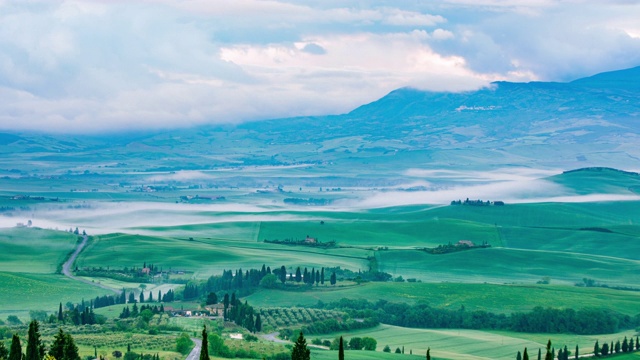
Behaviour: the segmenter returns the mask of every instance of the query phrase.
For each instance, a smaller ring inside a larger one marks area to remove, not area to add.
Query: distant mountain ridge
[[[117,161],[136,156],[151,161],[149,168],[202,169],[241,164],[261,164],[280,165],[306,163],[324,163],[361,164],[374,160],[390,166],[391,162],[408,167],[505,166],[551,167],[565,169],[605,166],[640,170],[640,66],[630,69],[608,72],[568,82],[532,82],[526,83],[494,82],[489,88],[459,93],[422,91],[410,88],[394,90],[382,98],[342,115],[266,120],[231,126],[208,126],[134,134],[111,134],[107,136],[71,136],[36,134],[0,134],[0,143],[6,154],[22,154],[35,161],[95,161],[107,158]]]

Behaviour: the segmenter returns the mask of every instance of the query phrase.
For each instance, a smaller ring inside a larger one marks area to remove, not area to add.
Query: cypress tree
[[[280,279],[280,281],[284,284],[286,281],[286,277],[287,273],[286,269],[284,265],[282,265],[280,269],[279,275]]]
[[[344,349],[343,338],[341,335],[339,343],[339,360],[344,360]]]
[[[62,305],[60,301],[59,305],[58,316],[58,321],[62,322],[64,321]]]
[[[203,328],[202,335],[202,343],[200,355],[199,360],[210,360],[209,354],[208,351],[208,337],[206,329],[206,324]]]
[[[623,340],[621,348],[622,350],[622,352],[628,352],[629,350],[628,344],[628,340],[626,336],[625,336],[624,340]]]
[[[579,349],[578,345],[576,345],[575,352],[575,359],[577,360],[579,357]]]
[[[74,340],[70,334],[65,334],[66,339],[65,340],[64,360],[79,360],[81,359],[78,352],[78,348],[75,344]]]
[[[158,290],[158,294],[157,301],[160,302],[161,302],[162,297],[161,296],[161,290]]]
[[[638,336],[636,337],[635,348],[636,350],[640,350],[640,338]]]
[[[8,360],[22,360],[22,347],[20,341],[20,340],[17,334],[14,334],[12,338],[12,343],[10,349],[9,356]]]
[[[26,352],[26,356],[25,360],[41,360],[44,356],[45,352],[45,348],[42,342],[39,331],[39,326],[37,320],[32,320],[29,325],[28,336],[28,340]]]
[[[299,283],[302,279],[302,276],[300,267],[297,267],[295,275],[295,281]]]
[[[305,339],[302,332],[300,332],[299,336],[293,348],[292,353],[292,357],[291,355],[292,360],[310,360],[310,351],[307,347]]]
[[[49,351],[49,355],[57,359],[63,359],[65,347],[65,343],[66,337],[61,327],[58,332],[54,337],[54,340],[51,346]]]
[[[541,349],[539,348],[537,359],[538,360],[542,360],[541,357]]]
[[[596,340],[594,347],[594,356],[599,356],[600,354],[600,348],[598,340]]]
[[[321,270],[320,278],[320,282],[323,286],[324,284],[324,267],[322,267]]]
[[[551,351],[551,342],[552,341],[548,340],[547,347],[546,355],[545,356],[545,360],[554,360],[554,357]]]
[[[336,283],[336,276],[335,272],[332,272],[331,276],[330,277],[330,283],[331,285],[335,285]]]
[[[630,338],[629,343],[629,352],[630,352],[634,351],[635,347],[634,346],[634,339],[632,338]]]
[[[431,360],[430,351],[430,347],[429,347],[426,354],[426,360]]]
[[[521,351],[518,351],[516,356],[516,360],[522,360],[522,356],[520,352]]]
[[[3,341],[0,341],[0,359],[7,359],[8,357],[9,352],[5,345]]]
[[[523,360],[529,360],[529,356],[527,350],[527,348],[525,347],[523,355]]]
[[[569,352],[567,347],[565,344],[563,351],[563,359],[565,360],[569,360]]]
[[[256,332],[260,332],[261,330],[261,326],[262,326],[260,313],[258,313],[256,317],[255,324],[255,330]]]

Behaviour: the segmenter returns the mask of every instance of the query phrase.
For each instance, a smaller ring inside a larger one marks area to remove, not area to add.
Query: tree
[[[401,350],[398,346],[394,352],[396,354],[401,354]]]
[[[523,353],[523,360],[529,360],[529,357],[526,346]]]
[[[260,280],[259,284],[261,287],[268,288],[276,288],[277,284],[277,279],[275,275],[271,274],[267,274]]]
[[[594,356],[599,356],[600,354],[600,348],[598,340],[596,340],[594,347]]]
[[[621,348],[622,350],[622,352],[628,352],[629,350],[629,345],[627,337],[625,336],[624,340],[623,340]]]
[[[57,316],[58,321],[63,322],[64,320],[62,307],[62,303],[60,301],[59,305],[58,314],[58,318]]]
[[[375,351],[377,347],[377,342],[374,338],[368,337],[363,337],[362,340],[362,346],[364,350],[371,351]]]
[[[324,284],[324,267],[321,268],[320,278],[320,282],[323,286]]]
[[[354,350],[361,350],[363,346],[362,342],[362,338],[358,337],[352,337],[349,341],[349,349]]]
[[[522,360],[522,356],[520,352],[521,351],[518,351],[516,356],[516,360]]]
[[[385,345],[384,349],[383,347],[383,352],[390,353],[391,351],[390,347],[387,345]]]
[[[42,342],[41,337],[39,331],[39,325],[37,320],[32,320],[29,325],[28,335],[28,339],[26,352],[26,356],[25,360],[40,360],[44,357],[45,353],[45,347]]]
[[[207,297],[206,304],[207,305],[211,305],[216,304],[218,303],[218,299],[216,293],[214,292],[210,292]]]
[[[620,353],[621,349],[621,344],[619,340],[617,341],[616,342],[614,348],[616,353]]]
[[[310,351],[307,347],[305,339],[302,332],[300,332],[299,336],[293,348],[291,358],[293,360],[310,360]]]
[[[601,355],[605,356],[609,354],[609,344],[605,342],[602,346],[601,351]]]
[[[22,349],[21,345],[20,340],[17,334],[13,334],[12,341],[10,349],[9,356],[8,360],[22,360]]]
[[[63,360],[81,360],[80,356],[78,352],[78,348],[75,343],[71,335],[69,334],[65,334],[65,340],[64,355]]]
[[[341,335],[339,342],[339,360],[344,360],[344,349],[343,338]]]
[[[66,336],[61,327],[58,332],[54,337],[54,340],[49,350],[49,355],[57,359],[63,359],[64,355],[65,345]]]
[[[300,267],[297,267],[295,275],[295,281],[299,283],[302,279],[302,275]]]
[[[141,291],[139,297],[139,301],[141,304],[144,303],[144,299],[145,300],[143,291]]]
[[[9,354],[9,350],[6,347],[3,341],[0,341],[0,359],[7,359]]]
[[[116,358],[121,358],[123,355],[121,351],[117,350],[116,350],[112,352],[112,355]]]
[[[202,337],[202,343],[200,355],[199,360],[210,360],[209,354],[208,337],[206,329],[206,325],[203,326]]]
[[[547,349],[545,357],[545,360],[554,360],[554,357],[552,353],[551,345],[551,341],[549,340],[548,340],[547,346],[546,350]]]
[[[579,349],[578,345],[576,345],[575,352],[575,359],[578,360],[579,356]]]
[[[336,283],[336,276],[335,272],[332,272],[332,274],[330,278],[330,283],[331,285],[335,285]]]
[[[542,360],[541,357],[541,349],[539,348],[537,359],[538,360]]]
[[[283,285],[286,281],[286,277],[287,273],[286,269],[284,265],[282,265],[280,269],[279,276],[282,283]]]
[[[426,354],[426,360],[431,360],[430,351],[430,347],[429,347]]]
[[[194,344],[192,340],[190,338],[188,334],[184,333],[182,333],[176,340],[176,351],[184,355],[187,355],[191,350]]]
[[[260,314],[259,312],[256,316],[255,325],[255,332],[260,332],[262,327],[262,323]]]

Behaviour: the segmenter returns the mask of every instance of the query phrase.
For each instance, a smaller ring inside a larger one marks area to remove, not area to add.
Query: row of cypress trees
[[[39,330],[39,323],[34,319],[29,325],[28,335],[25,354],[23,352],[22,345],[19,336],[16,334],[13,335],[10,350],[6,349],[4,342],[0,342],[0,359],[15,360],[43,360],[51,357],[60,360],[80,360],[78,349],[71,335],[63,332],[62,328],[54,337],[54,340],[48,352],[42,342]]]

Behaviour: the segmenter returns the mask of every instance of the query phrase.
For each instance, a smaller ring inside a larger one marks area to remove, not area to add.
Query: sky
[[[161,129],[311,115],[341,114],[381,97],[395,89],[408,86],[431,91],[469,91],[486,86],[493,81],[568,81],[600,72],[640,66],[640,1],[624,0],[599,1],[587,0],[433,0],[357,0],[246,0],[62,1],[0,0],[0,130],[66,133],[98,133],[148,129]]]

